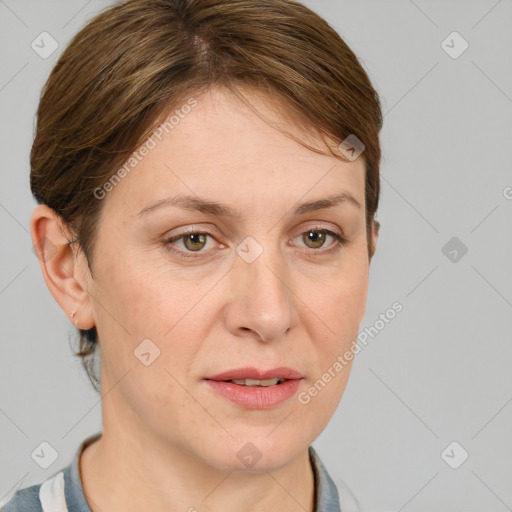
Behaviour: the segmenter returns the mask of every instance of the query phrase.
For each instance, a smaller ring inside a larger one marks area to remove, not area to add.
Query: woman
[[[285,0],[133,0],[117,4],[90,21],[67,46],[46,83],[37,114],[37,129],[31,155],[31,187],[38,204],[31,217],[32,238],[48,288],[80,333],[80,356],[94,386],[102,395],[103,431],[83,441],[71,464],[42,483],[17,492],[3,510],[133,511],[297,510],[328,512],[344,510],[345,492],[339,493],[311,444],[331,419],[347,384],[358,328],[365,311],[369,265],[377,240],[381,112],[378,97],[355,55],[325,21],[298,2]],[[94,374],[94,355],[99,357],[100,376]]]

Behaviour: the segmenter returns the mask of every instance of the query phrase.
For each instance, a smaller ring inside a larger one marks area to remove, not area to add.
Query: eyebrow
[[[159,200],[144,207],[137,215],[142,216],[150,212],[162,207],[174,206],[189,210],[196,210],[207,214],[239,220],[243,218],[241,211],[225,204],[194,196],[178,194],[172,197]],[[359,209],[362,209],[362,205],[353,195],[348,192],[342,192],[338,194],[315,200],[301,203],[295,206],[292,211],[292,215],[303,215],[307,213],[336,206],[342,204],[348,204],[354,206]]]

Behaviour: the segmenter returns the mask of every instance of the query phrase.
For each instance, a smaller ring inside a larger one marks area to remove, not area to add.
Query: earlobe
[[[49,290],[62,309],[75,326],[81,329],[89,329],[95,326],[91,305],[91,300],[88,290],[88,269],[84,256],[71,242],[72,238],[69,229],[60,217],[52,209],[45,205],[38,205],[31,214],[30,222],[33,250],[39,261],[43,277]]]

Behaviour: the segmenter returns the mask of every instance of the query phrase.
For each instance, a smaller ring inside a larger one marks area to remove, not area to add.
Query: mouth
[[[253,368],[241,368],[227,371],[204,379],[209,388],[216,393],[243,407],[253,409],[269,409],[289,399],[295,395],[304,378],[300,372],[289,368],[281,367],[266,371]]]
[[[242,386],[254,387],[252,386],[266,387],[278,385],[290,379],[280,378],[272,378],[270,379],[261,380],[257,379],[236,379],[221,381],[224,382],[229,382]]]
[[[302,373],[294,369],[286,367],[281,367],[265,370],[252,367],[244,367],[225,371],[212,376],[206,377],[205,380],[220,381],[226,382],[230,381],[240,385],[254,385],[271,386],[288,380],[303,379]]]

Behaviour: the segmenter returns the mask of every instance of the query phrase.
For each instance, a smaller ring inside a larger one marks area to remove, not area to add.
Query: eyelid
[[[340,237],[341,238],[346,239],[342,229],[338,226],[334,227],[332,224],[328,225],[322,224],[313,224],[305,227],[301,227],[301,228],[297,236],[309,230],[315,230],[328,232]]]

